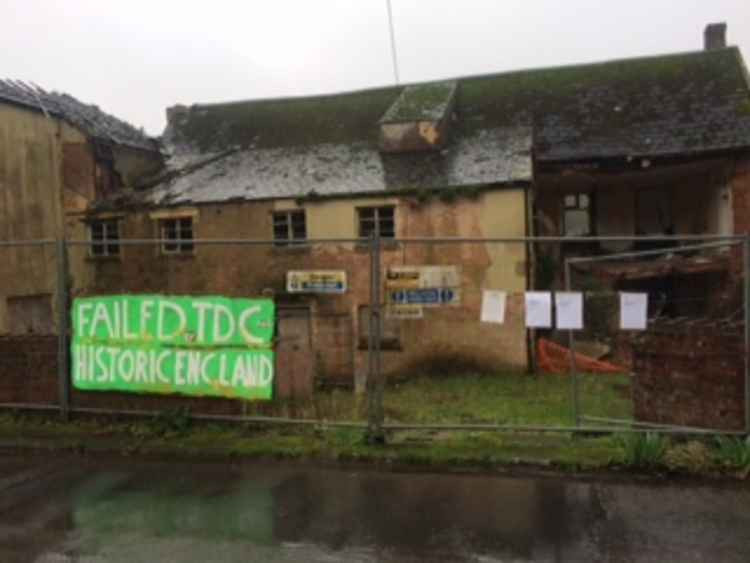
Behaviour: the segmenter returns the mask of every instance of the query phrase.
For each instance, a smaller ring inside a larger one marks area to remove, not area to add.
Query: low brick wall
[[[640,421],[730,430],[744,430],[744,351],[743,330],[741,326],[716,323],[656,323],[633,341],[633,365],[635,373],[633,391],[635,418]]]
[[[0,403],[58,404],[58,341],[55,335],[44,336],[29,335],[21,336],[0,337]],[[218,398],[194,398],[178,396],[154,395],[143,395],[109,392],[85,392],[71,389],[71,406],[120,410],[137,410],[162,411],[180,408],[189,408],[191,412],[203,414],[223,414],[238,415],[243,414],[243,402]],[[256,406],[256,411],[271,407],[264,404]]]
[[[53,335],[47,336],[16,336],[0,338],[0,402],[56,404],[58,395],[57,362],[57,337]]]

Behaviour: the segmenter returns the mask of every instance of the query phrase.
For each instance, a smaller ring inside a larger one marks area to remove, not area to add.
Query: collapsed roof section
[[[149,151],[160,151],[158,142],[130,124],[104,112],[96,106],[86,104],[67,94],[46,91],[39,87],[16,80],[0,80],[0,101],[17,105],[63,119],[94,139],[108,143]]]

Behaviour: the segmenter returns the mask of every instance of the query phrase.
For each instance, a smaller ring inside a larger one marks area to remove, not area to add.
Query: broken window
[[[303,244],[307,237],[305,210],[277,212],[273,213],[273,236],[277,246],[284,246],[288,244]]]
[[[111,257],[120,255],[119,232],[119,222],[117,219],[95,220],[89,224],[89,238],[92,243],[89,250],[90,256],[95,257]]]
[[[359,238],[369,238],[373,233],[382,238],[395,238],[395,206],[383,206],[379,207],[366,207],[358,208]]]
[[[182,217],[178,218],[169,218],[159,220],[159,224],[160,238],[163,239],[162,246],[162,252],[165,254],[189,254],[193,252],[194,248],[193,242],[191,242],[194,237],[193,232],[193,221],[192,217]]]
[[[563,232],[564,236],[587,236],[592,234],[591,205],[591,198],[589,194],[584,193],[566,194],[563,200]]]
[[[384,311],[384,308],[381,309],[381,349],[401,349],[400,335],[401,325],[399,320],[385,316]],[[368,342],[370,330],[370,314],[368,305],[360,305],[358,312],[359,342],[359,349],[366,349],[368,346]]]
[[[42,294],[29,296],[7,297],[8,330],[13,335],[36,334],[54,334],[53,314],[50,294]]]

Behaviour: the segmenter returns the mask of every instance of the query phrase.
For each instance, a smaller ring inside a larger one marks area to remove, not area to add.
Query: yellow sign
[[[461,284],[459,269],[457,266],[397,266],[388,268],[386,275],[386,289],[419,289],[442,288],[458,288]]]
[[[386,317],[394,319],[400,319],[404,320],[411,319],[419,319],[423,318],[423,308],[419,305],[399,305],[389,304],[386,308]]]

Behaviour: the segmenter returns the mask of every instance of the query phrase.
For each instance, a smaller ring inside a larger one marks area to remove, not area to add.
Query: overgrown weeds
[[[715,441],[715,447],[714,454],[716,463],[725,468],[747,472],[750,472],[750,438],[744,439],[733,437],[718,436]]]
[[[648,432],[649,433],[635,433],[620,435],[616,436],[616,443],[623,449],[623,455],[622,462],[625,466],[633,468],[652,469],[661,465],[665,454],[669,445],[669,440],[660,434]]]
[[[663,458],[664,465],[672,471],[677,471],[698,474],[710,472],[714,467],[714,462],[711,450],[704,442],[696,440],[691,440],[687,442],[674,445],[668,448]]]

